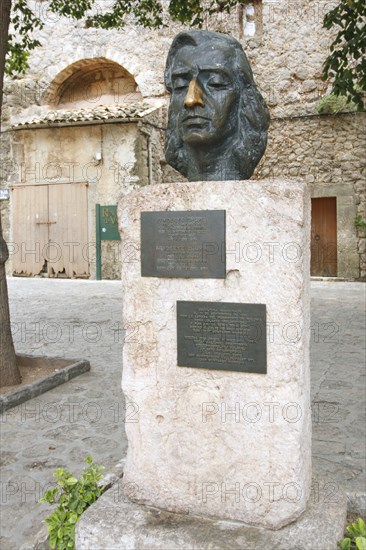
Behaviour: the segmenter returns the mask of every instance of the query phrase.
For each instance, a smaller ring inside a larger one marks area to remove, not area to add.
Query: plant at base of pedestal
[[[347,530],[349,535],[340,542],[339,541],[338,545],[341,550],[366,550],[366,526],[364,521],[360,517],[356,522],[347,527]]]
[[[105,468],[97,465],[93,461],[92,457],[87,456],[85,461],[88,465],[84,469],[79,479],[75,478],[73,474],[59,467],[53,475],[57,480],[56,487],[47,491],[44,496],[39,502],[47,502],[51,504],[58,504],[57,510],[56,508],[44,522],[48,525],[49,541],[50,546],[59,550],[73,550],[75,547],[75,526],[82,513],[103,493],[103,487],[99,486],[98,483],[102,477],[101,471]]]

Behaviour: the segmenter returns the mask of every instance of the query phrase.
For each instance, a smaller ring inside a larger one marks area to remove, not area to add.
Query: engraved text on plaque
[[[266,306],[261,304],[177,301],[177,328],[178,366],[187,367],[266,374]]]
[[[226,278],[225,224],[225,210],[211,211],[179,211],[141,212],[141,275],[147,277],[175,277],[198,278]]]

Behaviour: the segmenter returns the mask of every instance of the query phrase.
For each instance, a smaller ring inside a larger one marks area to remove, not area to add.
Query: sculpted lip
[[[190,121],[208,120],[210,120],[209,118],[204,116],[198,115],[187,115],[187,116],[183,118],[183,122]]]

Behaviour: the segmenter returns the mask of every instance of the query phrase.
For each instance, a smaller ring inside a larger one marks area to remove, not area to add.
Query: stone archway
[[[44,96],[42,103],[56,109],[72,109],[86,107],[92,108],[98,105],[122,104],[135,103],[142,100],[142,96],[133,77],[127,70],[117,63],[106,58],[100,57],[79,60],[68,66],[55,77]]]

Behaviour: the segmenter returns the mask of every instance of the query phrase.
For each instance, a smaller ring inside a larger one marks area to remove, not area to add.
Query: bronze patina
[[[165,78],[166,87],[171,94],[168,126],[166,134],[165,152],[167,162],[191,181],[226,180],[249,179],[265,151],[269,121],[269,113],[264,100],[255,84],[249,63],[240,43],[231,36],[207,31],[190,31],[177,34],[171,46],[166,63]]]

